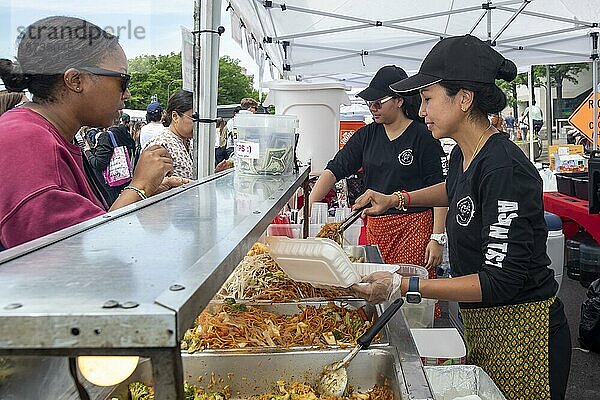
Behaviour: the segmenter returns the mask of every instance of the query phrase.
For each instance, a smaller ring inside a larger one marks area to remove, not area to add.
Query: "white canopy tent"
[[[531,65],[589,62],[592,54],[597,53],[592,44],[599,31],[600,11],[597,0],[506,0],[497,2],[478,0],[432,0],[419,2],[402,0],[357,1],[349,0],[290,0],[284,3],[260,0],[230,0],[228,9],[230,13],[233,38],[244,44],[262,71],[275,70],[287,78],[311,82],[343,82],[351,86],[366,86],[375,72],[383,65],[394,64],[401,66],[410,74],[417,71],[423,58],[438,40],[445,37],[469,33],[489,42],[502,54],[516,63],[520,71],[527,71]],[[598,83],[596,61],[594,67],[594,88]],[[595,143],[598,135],[596,122]]]
[[[579,5],[589,3],[590,11],[595,0],[508,0],[495,2],[478,0],[380,1],[371,2],[342,0],[293,0],[282,3],[254,0],[230,0],[231,19],[235,37],[245,37],[251,54],[259,63],[266,62],[259,57],[264,53],[270,63],[283,74],[302,80],[341,80],[363,84],[383,65],[394,64],[401,66],[410,74],[416,72],[424,56],[440,38],[469,33],[492,43],[499,52],[513,61],[524,71],[531,65],[582,62],[590,62],[590,30],[597,27],[598,19],[594,20],[592,13],[576,12],[586,10],[585,6],[573,11],[570,3]]]

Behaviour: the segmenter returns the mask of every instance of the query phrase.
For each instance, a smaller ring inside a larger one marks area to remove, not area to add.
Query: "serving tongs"
[[[341,397],[344,393],[348,382],[347,367],[360,350],[364,349],[368,349],[373,339],[401,307],[404,299],[400,298],[390,304],[384,312],[366,332],[357,339],[357,346],[345,357],[340,361],[326,366],[323,370],[317,384],[317,390],[320,395],[329,396]]]
[[[360,218],[362,211],[367,207],[362,207],[353,211],[342,221],[337,229],[340,235],[349,227],[359,218]]]

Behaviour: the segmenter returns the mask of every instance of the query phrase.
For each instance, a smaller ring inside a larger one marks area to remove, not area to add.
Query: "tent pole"
[[[195,0],[195,19],[196,44],[199,48],[199,58],[197,66],[196,83],[194,97],[194,110],[200,118],[212,119],[216,118],[219,60],[219,34],[201,31],[216,31],[221,21],[221,0]],[[205,177],[214,172],[215,143],[216,127],[214,123],[201,123],[196,125],[196,133],[194,139],[195,178]]]
[[[547,141],[548,151],[552,144],[553,138],[552,134],[553,118],[553,110],[551,86],[550,65],[546,65],[546,123]]]
[[[534,98],[534,93],[533,78],[534,74],[533,65],[531,65],[528,74],[528,86],[530,90],[529,96],[528,113],[528,123],[529,127],[528,131],[529,141],[529,152],[530,160],[532,163],[535,161],[534,150],[534,139],[533,120],[531,114],[532,101]]]
[[[599,120],[598,111],[598,60],[599,56],[598,51],[598,41],[599,29],[596,27],[590,34],[592,41],[592,51],[590,57],[592,59],[593,77],[593,83],[592,87],[593,97],[593,117],[592,121],[593,125],[593,149],[596,150],[598,149],[598,126]]]
[[[593,67],[593,87],[592,89],[594,94],[593,97],[593,116],[594,114],[593,123],[594,128],[593,135],[593,149],[596,150],[598,149],[598,133],[599,135],[598,128],[599,119],[598,112],[599,112],[598,105],[598,58],[596,57],[593,61],[592,65]]]

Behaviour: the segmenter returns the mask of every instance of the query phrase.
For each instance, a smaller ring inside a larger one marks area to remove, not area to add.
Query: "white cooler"
[[[546,224],[548,228],[547,249],[547,253],[551,261],[551,265],[549,267],[554,270],[554,276],[559,285],[559,291],[562,280],[564,267],[564,260],[565,238],[562,229],[562,220],[556,215],[548,212],[544,212]]]

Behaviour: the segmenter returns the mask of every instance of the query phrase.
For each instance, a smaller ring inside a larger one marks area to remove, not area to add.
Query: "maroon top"
[[[6,249],[104,214],[104,208],[93,192],[84,170],[81,150],[78,146],[68,142],[51,123],[38,114],[27,108],[17,108],[7,112],[0,117],[0,242]]]

